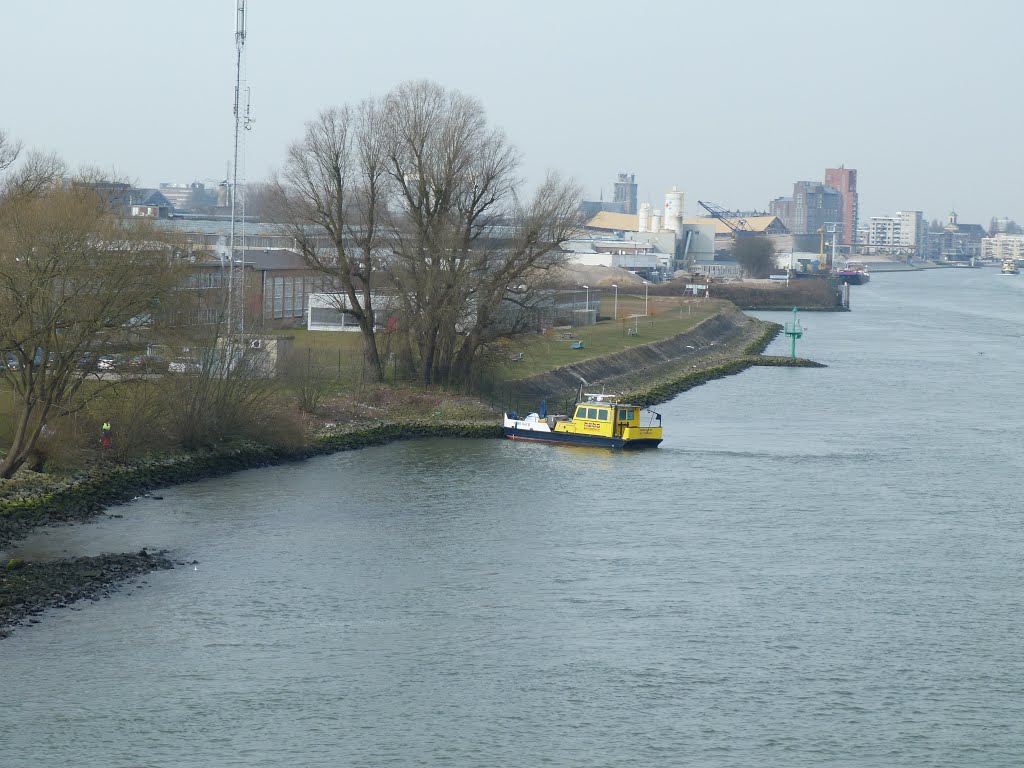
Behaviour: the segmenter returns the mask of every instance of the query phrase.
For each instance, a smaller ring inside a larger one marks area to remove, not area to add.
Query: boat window
[[[608,415],[609,411],[606,409],[600,409],[598,413],[598,420],[605,421],[603,420],[608,420]]]
[[[595,420],[597,419],[597,408],[588,408],[588,419]]]
[[[632,409],[620,409],[618,417],[620,421],[631,421],[634,417]]]
[[[581,419],[585,419],[587,416],[587,408],[582,406],[577,409],[575,418]]]

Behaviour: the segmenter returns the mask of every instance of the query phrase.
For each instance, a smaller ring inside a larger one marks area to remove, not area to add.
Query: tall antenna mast
[[[234,155],[230,193],[230,228],[228,276],[227,329],[228,334],[244,333],[245,284],[244,191],[240,205],[238,200],[240,153],[244,161],[244,131],[251,128],[248,87],[244,87],[245,40],[246,36],[246,0],[237,0],[235,36],[236,58],[236,82],[234,96]],[[235,249],[236,221],[241,235],[241,260],[236,264]],[[244,174],[241,182],[244,186]]]

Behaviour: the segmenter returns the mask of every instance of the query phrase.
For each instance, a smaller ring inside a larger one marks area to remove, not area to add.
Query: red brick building
[[[847,169],[842,165],[837,168],[826,168],[825,173],[825,184],[837,190],[841,196],[841,219],[843,225],[840,242],[845,245],[850,245],[855,242],[857,229],[858,215],[857,170],[853,169]]]

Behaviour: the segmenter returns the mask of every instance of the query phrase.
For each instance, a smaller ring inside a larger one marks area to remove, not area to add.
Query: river
[[[21,545],[27,557],[165,548],[194,565],[154,574],[111,598],[51,612],[0,642],[0,765],[91,766],[670,766],[1019,766],[1024,760],[1024,557],[1020,503],[1022,412],[1015,393],[1024,376],[1024,277],[953,269],[876,275],[853,290],[851,314],[804,313],[798,354],[827,363],[824,369],[759,368],[699,387],[660,407],[668,437],[657,451],[625,453],[506,442],[437,440],[395,444],[166,489],[161,500],[141,499],[94,523],[40,533]],[[788,355],[788,341],[780,337],[769,352]]]

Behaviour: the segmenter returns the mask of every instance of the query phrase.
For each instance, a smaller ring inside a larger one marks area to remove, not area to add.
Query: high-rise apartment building
[[[871,252],[887,253],[907,255],[922,255],[925,236],[925,225],[922,211],[899,211],[893,216],[870,217],[867,246]]]
[[[822,230],[829,230],[826,226],[840,222],[842,201],[840,193],[830,186],[816,181],[799,181],[794,184],[793,196],[778,198],[772,201],[769,206],[769,212],[776,217],[794,234],[815,234]]]
[[[983,259],[1000,260],[1012,259],[1016,261],[1024,260],[1024,235],[1017,235],[1000,232],[993,236],[983,238],[981,242],[982,246],[981,255]]]
[[[855,243],[858,223],[857,171],[853,169],[847,169],[842,165],[838,168],[826,168],[825,173],[825,184],[838,191],[841,197],[841,216],[842,228],[839,242],[849,245]]]

